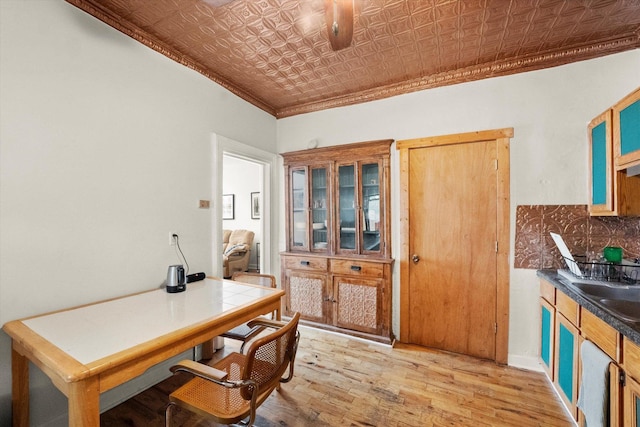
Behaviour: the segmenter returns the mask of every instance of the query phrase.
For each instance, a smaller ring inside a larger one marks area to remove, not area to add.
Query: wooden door
[[[501,138],[485,138],[479,133],[400,142],[403,189],[401,207],[403,211],[401,282],[401,340],[407,342],[507,363],[508,319],[508,141],[505,137],[513,130],[496,132]]]

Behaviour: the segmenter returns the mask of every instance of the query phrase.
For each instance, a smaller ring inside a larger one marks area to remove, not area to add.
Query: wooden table
[[[276,310],[280,319],[280,300],[285,291],[212,278],[208,278],[202,281],[188,284],[186,292],[170,294],[160,289],[25,319],[8,322],[2,328],[12,339],[12,392],[13,426],[29,426],[29,360],[38,366],[68,398],[69,426],[100,426],[99,394],[146,372],[149,367],[213,338],[226,331],[257,316]]]

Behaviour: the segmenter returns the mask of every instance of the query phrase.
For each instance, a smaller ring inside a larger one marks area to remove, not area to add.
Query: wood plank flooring
[[[294,379],[273,394],[258,410],[257,426],[472,426],[573,426],[572,422],[543,374],[497,365],[493,362],[401,344],[394,348],[313,329],[302,327]],[[101,415],[101,426],[164,426],[164,409],[170,392],[189,379],[186,374],[180,374],[164,381]],[[183,410],[174,412],[174,426],[216,426]],[[215,354],[217,358],[240,347],[233,341],[227,339],[225,348]]]

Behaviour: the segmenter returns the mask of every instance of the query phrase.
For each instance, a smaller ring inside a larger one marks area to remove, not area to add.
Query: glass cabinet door
[[[307,193],[306,189],[307,185],[306,169],[301,168],[299,169],[293,169],[291,173],[291,216],[290,231],[292,250],[299,250],[308,248],[308,236]]]
[[[361,182],[362,206],[362,221],[361,225],[362,249],[362,253],[373,252],[380,252],[380,233],[381,215],[380,192],[380,176],[378,163],[362,164]]]
[[[329,243],[329,235],[328,230],[330,226],[329,222],[328,205],[330,202],[327,183],[327,169],[323,167],[321,168],[311,168],[311,190],[312,240],[312,248],[314,251],[327,252]]]
[[[354,252],[356,249],[356,207],[355,176],[355,164],[341,165],[338,168],[338,191],[337,222],[336,226],[338,229],[338,250],[341,252]]]

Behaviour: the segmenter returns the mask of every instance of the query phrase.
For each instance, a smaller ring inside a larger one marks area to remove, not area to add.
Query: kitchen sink
[[[572,287],[580,292],[599,299],[603,299],[620,300],[640,303],[640,286],[638,285],[613,284],[618,282],[611,282],[611,284],[593,284],[585,282],[569,282]]]
[[[599,302],[607,308],[611,312],[624,320],[631,322],[640,322],[640,301],[614,300],[616,299],[600,299]]]
[[[594,304],[628,322],[640,323],[640,285],[630,285],[619,282],[592,281],[569,276],[560,271],[560,275],[564,278],[563,283],[567,286],[586,298]]]

